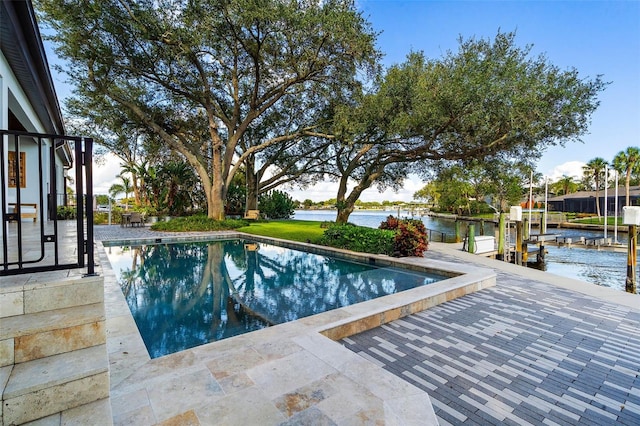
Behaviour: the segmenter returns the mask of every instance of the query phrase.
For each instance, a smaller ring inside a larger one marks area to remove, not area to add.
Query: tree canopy
[[[591,115],[598,105],[597,95],[606,85],[599,76],[592,79],[581,78],[576,70],[562,70],[550,63],[544,56],[530,57],[531,46],[520,48],[515,44],[515,33],[498,33],[494,40],[476,39],[461,40],[458,52],[447,52],[441,59],[428,59],[420,52],[409,53],[406,62],[391,67],[371,92],[362,96],[355,107],[347,106],[340,111],[333,130],[336,136],[332,167],[328,175],[339,180],[338,201],[338,222],[346,221],[355,201],[365,189],[377,184],[380,189],[400,186],[410,170],[427,174],[439,163],[482,161],[487,162],[538,158],[545,147],[578,140],[587,130]],[[354,186],[348,194],[347,181],[356,181]]]
[[[583,174],[586,182],[594,188],[596,193],[596,209],[598,217],[601,217],[599,198],[599,192],[603,184],[607,184],[605,180],[605,170],[608,165],[607,161],[600,157],[596,157],[588,162],[583,168]]]
[[[625,185],[626,201],[625,205],[630,206],[630,187],[631,177],[634,172],[636,173],[640,171],[640,148],[631,146],[624,151],[621,151],[614,157],[612,165],[617,172],[625,174]]]
[[[544,55],[531,57],[531,46],[517,47],[514,33],[498,33],[494,39],[459,39],[459,50],[446,52],[441,58],[429,59],[419,52],[411,52],[405,61],[379,74],[379,53],[375,47],[376,34],[351,0],[277,2],[256,0],[36,0],[44,18],[54,27],[58,53],[71,64],[66,71],[75,88],[69,109],[99,126],[120,126],[105,143],[123,151],[120,156],[131,170],[136,200],[139,196],[136,146],[126,146],[128,134],[141,134],[152,144],[178,154],[193,167],[205,196],[209,218],[222,219],[233,177],[241,171],[246,174],[247,199],[254,203],[259,193],[291,181],[302,185],[326,178],[338,181],[338,222],[346,222],[362,192],[368,188],[400,188],[409,172],[427,175],[437,168],[476,161],[508,163],[518,158],[537,159],[545,147],[578,140],[587,130],[591,115],[598,105],[597,94],[607,86],[600,77],[584,78],[575,69],[563,70],[550,63]]]
[[[275,2],[256,0],[195,0],[186,2],[175,0],[39,0],[38,5],[55,30],[54,40],[58,42],[58,54],[69,62],[68,76],[75,85],[75,100],[84,103],[103,103],[114,109],[121,109],[165,144],[183,155],[199,176],[206,194],[209,217],[222,219],[227,189],[234,175],[246,158],[267,147],[305,136],[316,136],[316,124],[302,119],[294,120],[295,126],[281,133],[276,129],[257,144],[242,140],[249,129],[268,117],[278,105],[309,101],[339,91],[354,84],[355,71],[375,68],[378,54],[374,47],[375,33],[350,0]]]

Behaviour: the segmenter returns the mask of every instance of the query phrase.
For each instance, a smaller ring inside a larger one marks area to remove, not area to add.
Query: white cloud
[[[546,173],[546,174],[551,182],[559,180],[564,175],[570,176],[576,179],[581,179],[583,175],[583,167],[586,163],[579,161],[570,161],[556,166],[551,170]]]
[[[115,183],[121,181],[116,177],[121,171],[121,160],[117,157],[110,153],[109,153],[104,156],[104,161],[94,169],[94,194],[107,194],[110,187]]]
[[[121,160],[111,153],[107,153],[99,163],[93,162],[93,191],[94,195],[107,194],[110,187],[115,183],[119,182],[119,179],[115,177],[121,172]],[[68,175],[75,180],[75,166],[68,171]]]
[[[404,187],[396,193],[392,190],[387,190],[381,193],[378,190],[375,186],[364,191],[359,199],[362,201],[376,201],[381,202],[386,200],[391,201],[411,201],[413,198],[413,194],[424,186],[418,177],[410,175],[410,179],[405,180]],[[321,182],[305,190],[291,189],[284,189],[284,191],[290,194],[292,198],[301,201],[306,199],[310,199],[315,202],[324,201],[329,199],[336,198],[338,186],[337,182]],[[349,188],[349,192],[355,184],[352,181]]]

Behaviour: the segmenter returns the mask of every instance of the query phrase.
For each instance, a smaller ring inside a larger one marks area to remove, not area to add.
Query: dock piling
[[[516,264],[521,266],[523,261],[523,234],[524,232],[523,221],[516,221],[516,233],[515,256],[515,264]]]
[[[625,292],[636,294],[637,290],[636,268],[637,262],[637,225],[629,225],[628,247],[627,264],[627,274],[625,286]]]
[[[499,229],[498,238],[497,259],[504,260],[505,249],[506,227],[506,223],[505,218],[506,214],[502,211],[499,216]]]
[[[468,228],[467,249],[469,253],[475,253],[476,249],[475,248],[475,226],[474,224],[470,224],[469,223]]]

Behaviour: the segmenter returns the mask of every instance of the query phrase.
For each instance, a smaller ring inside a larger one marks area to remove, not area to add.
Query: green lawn
[[[284,239],[302,242],[316,242],[323,234],[325,229],[320,227],[322,222],[318,221],[282,220],[283,221],[253,222],[248,226],[239,228],[236,230],[250,234]]]
[[[594,217],[579,219],[572,220],[573,223],[592,224],[600,225],[604,225],[604,216],[603,216],[598,219],[597,217]],[[615,217],[609,216],[608,215],[607,220],[608,225],[615,225]],[[622,217],[618,217],[618,226],[622,225]]]

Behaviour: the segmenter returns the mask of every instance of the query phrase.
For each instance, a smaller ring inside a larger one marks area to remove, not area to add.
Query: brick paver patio
[[[640,311],[504,272],[499,272],[496,287],[472,294],[346,339],[341,342],[350,349],[428,392],[441,424],[550,424],[571,425],[640,424]],[[428,256],[439,256],[452,260],[445,255],[431,252]]]

